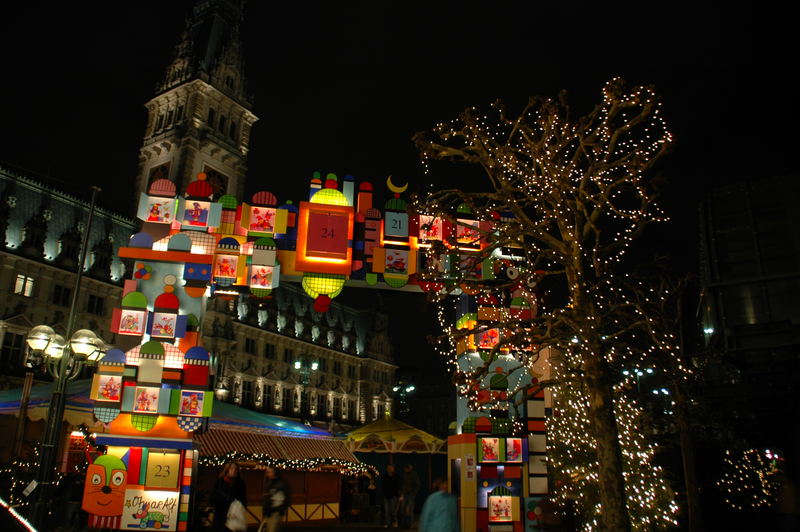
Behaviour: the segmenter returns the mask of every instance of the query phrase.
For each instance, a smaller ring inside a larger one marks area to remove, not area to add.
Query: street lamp
[[[317,361],[310,362],[306,359],[301,360],[296,360],[294,363],[294,367],[298,372],[300,376],[301,389],[300,390],[300,416],[301,422],[306,422],[306,414],[309,400],[303,401],[303,396],[310,381],[310,375],[319,369],[319,365]]]
[[[51,398],[40,456],[40,464],[36,482],[39,487],[38,494],[31,507],[31,520],[35,529],[43,529],[45,524],[46,508],[52,505],[52,481],[65,406],[65,393],[67,381],[76,378],[85,363],[92,364],[99,359],[105,346],[92,331],[85,329],[74,331],[78,299],[91,229],[99,187],[91,186],[92,193],[85,230],[83,235],[72,293],[69,315],[67,320],[65,337],[57,335],[53,329],[45,324],[31,328],[27,338],[29,353],[25,364],[31,367],[45,365],[54,379],[54,389]],[[64,341],[66,336],[70,342]]]
[[[408,403],[409,395],[415,391],[415,384],[408,382],[405,378],[401,378],[398,382],[392,389],[399,397],[398,413],[398,417],[402,417],[407,416],[410,412],[410,406]]]
[[[318,364],[316,361],[310,363],[306,360],[302,361],[298,360],[294,362],[294,367],[300,374],[301,378],[301,382],[304,386],[309,384],[310,376],[311,373],[318,370]]]
[[[54,390],[52,394],[40,459],[39,473],[36,481],[39,486],[38,496],[33,504],[31,517],[35,527],[42,525],[46,508],[51,501],[52,480],[64,412],[66,383],[80,375],[83,365],[96,363],[105,348],[104,342],[88,329],[82,329],[75,332],[68,343],[50,327],[46,325],[40,325],[31,330],[26,340],[29,352],[26,363],[30,367],[45,367],[55,380]]]
[[[87,329],[78,330],[71,336],[68,351],[66,342],[63,336],[58,334],[50,327],[46,325],[40,325],[31,329],[26,338],[28,350],[25,365],[31,368],[45,368],[54,379],[58,379],[63,358],[67,357],[65,376],[66,380],[74,380],[81,372],[84,365],[95,363],[107,349],[106,343],[92,331]]]
[[[641,369],[637,367],[631,370],[625,369],[624,368],[621,372],[623,376],[627,377],[635,374],[637,385],[637,391],[641,393],[641,378],[647,375],[653,375],[655,370],[652,368]]]

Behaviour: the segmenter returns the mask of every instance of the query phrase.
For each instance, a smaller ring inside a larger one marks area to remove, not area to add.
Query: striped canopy
[[[89,378],[68,383],[66,394],[66,403],[64,419],[75,426],[85,423],[89,425],[94,424],[92,412],[95,403],[89,397],[89,391],[92,382]],[[31,421],[38,421],[46,418],[54,387],[53,383],[33,385],[30,393],[27,416]],[[10,415],[19,416],[21,389],[0,390],[0,415]]]

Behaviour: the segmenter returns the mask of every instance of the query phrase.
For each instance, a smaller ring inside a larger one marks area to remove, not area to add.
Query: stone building
[[[210,302],[203,327],[207,347],[218,355],[216,397],[253,409],[299,419],[322,426],[347,428],[376,419],[392,409],[391,390],[395,373],[385,315],[372,309],[355,309],[333,302],[327,313],[313,311],[313,302],[298,285],[284,283],[275,289],[272,299],[260,302],[217,299]]]
[[[714,187],[700,206],[700,267],[703,296],[701,311],[702,332],[709,352],[716,354],[705,366],[706,394],[715,405],[721,405],[736,427],[754,444],[800,449],[800,415],[796,407],[800,398],[800,307],[796,304],[800,289],[800,239],[796,230],[800,217],[794,201],[800,196],[800,185],[796,174],[782,177],[755,179]]]
[[[229,194],[243,198],[250,131],[257,118],[252,112],[252,98],[247,91],[239,32],[242,16],[242,2],[238,0],[199,0],[195,5],[163,78],[157,85],[155,97],[146,104],[148,115],[136,181],[137,194],[146,190],[148,184],[156,179],[166,178],[176,183],[178,190],[184,190],[199,172],[205,172],[216,194]]]
[[[311,299],[296,285],[283,282],[270,299],[250,301],[248,296],[211,299],[202,328],[206,346],[216,357],[216,397],[268,413],[300,419],[336,430],[373,420],[392,409],[391,389],[395,379],[387,317],[374,309],[356,309],[334,302],[326,314],[314,312]],[[154,179],[169,178],[181,192],[198,173],[204,171],[218,196],[226,193],[243,197],[250,128],[256,119],[246,87],[238,32],[242,15],[240,2],[233,0],[199,0],[196,5],[154,98],[146,105],[148,117],[136,180],[138,194]],[[9,171],[0,170],[0,234],[5,234],[5,246],[0,246],[0,346],[0,369],[4,375],[21,374],[25,335],[31,326],[46,323],[64,333],[87,207],[86,203]],[[117,250],[138,229],[135,221],[98,208],[92,227],[84,279],[78,302],[77,328],[90,328],[111,345],[117,340],[109,330],[111,310],[119,304],[122,282],[131,273],[117,256]]]
[[[89,205],[85,202],[8,170],[0,168],[0,286],[0,373],[5,377],[20,375],[23,371],[25,337],[31,325],[50,324],[60,334],[64,335],[73,293],[74,281]],[[92,329],[107,343],[114,343],[114,336],[109,330],[112,309],[119,304],[122,280],[125,274],[125,266],[117,256],[118,247],[126,243],[135,226],[135,221],[97,207],[90,232],[83,279],[76,307],[78,311],[75,327]]]

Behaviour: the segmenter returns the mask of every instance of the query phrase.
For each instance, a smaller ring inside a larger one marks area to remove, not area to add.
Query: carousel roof
[[[345,440],[349,449],[354,452],[419,453],[434,453],[445,452],[446,441],[394,418],[387,416],[346,433]]]

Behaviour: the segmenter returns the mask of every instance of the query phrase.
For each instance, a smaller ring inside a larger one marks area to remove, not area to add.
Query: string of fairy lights
[[[268,466],[283,470],[310,471],[322,470],[327,466],[336,467],[338,471],[348,476],[359,476],[365,474],[377,474],[377,470],[372,466],[362,463],[328,457],[299,459],[288,459],[276,458],[265,453],[246,453],[238,451],[233,451],[224,455],[210,456],[203,456],[199,457],[199,463],[206,466],[221,467],[231,461],[254,463],[261,468]],[[77,429],[82,433],[84,440],[91,449],[102,450],[105,446],[98,446],[88,427],[83,423]]]
[[[30,503],[30,498],[24,495],[23,491],[36,476],[40,466],[40,445],[37,441],[30,445],[31,454],[24,458],[15,458],[0,469],[0,484],[11,505],[18,508],[26,508]],[[91,431],[87,425],[83,423],[73,429],[80,434],[91,453],[104,452],[105,446],[97,445]],[[84,473],[89,463],[85,460],[79,460],[74,463],[69,471],[65,472],[58,470],[54,470],[53,485],[58,487],[68,473]]]
[[[3,479],[3,484],[6,491],[5,495],[9,502],[13,507],[24,508],[28,506],[30,501],[22,492],[35,477],[38,467],[38,447],[36,453],[33,457],[26,459],[14,459],[3,467],[0,471],[0,479]]]
[[[27,508],[32,500],[23,492],[36,477],[40,466],[40,446],[35,441],[31,448],[31,454],[23,458],[15,458],[0,468],[0,485],[4,496],[12,507],[19,508]],[[66,475],[59,471],[54,471],[53,485],[57,487]]]
[[[343,475],[356,477],[364,475],[374,476],[378,475],[377,469],[373,466],[367,464],[329,457],[297,459],[280,459],[265,453],[248,453],[233,451],[223,455],[211,456],[200,456],[199,465],[214,467],[221,467],[227,463],[232,461],[255,464],[259,468],[269,467],[282,470],[301,471],[322,471],[326,466],[333,467]]]
[[[562,353],[562,374],[550,384],[557,413],[548,422],[548,467],[561,481],[555,484],[558,500],[577,504],[586,531],[601,527],[598,481],[597,442],[589,421],[585,375],[588,359],[603,356],[613,387],[614,408],[631,519],[636,530],[655,530],[674,525],[678,510],[660,468],[653,462],[657,447],[648,441],[642,427],[642,410],[626,392],[636,376],[622,369],[642,367],[656,355],[672,360],[662,370],[675,370],[680,379],[689,379],[691,372],[680,361],[677,338],[648,315],[649,308],[625,284],[638,284],[615,270],[645,225],[669,219],[658,205],[649,171],[673,141],[662,115],[660,99],[650,86],[627,88],[621,79],[612,79],[602,89],[602,100],[589,115],[574,120],[565,101],[533,97],[520,115],[512,116],[497,102],[483,115],[473,106],[456,119],[437,124],[431,132],[415,136],[425,174],[431,176],[433,160],[447,160],[481,166],[492,190],[474,193],[456,189],[434,191],[432,177],[424,194],[415,202],[419,211],[457,223],[456,206],[466,205],[474,219],[491,221],[502,215],[508,221],[493,226],[489,245],[479,261],[501,246],[521,246],[520,271],[529,278],[535,270],[564,283],[565,300],[559,304],[539,305],[537,317],[526,324],[514,319],[501,297],[493,320],[483,320],[471,330],[459,330],[453,325],[458,303],[448,296],[470,278],[467,271],[445,278],[441,292],[432,296],[439,302],[438,318],[444,334],[435,348],[447,360],[460,396],[467,399],[470,410],[488,413],[497,404],[482,404],[477,400],[495,357],[456,354],[456,345],[465,334],[477,334],[492,327],[503,331],[507,343],[491,352],[515,358],[521,367],[531,371],[542,348],[551,347]],[[480,294],[503,294],[509,285],[478,284]],[[638,281],[645,303],[656,299],[659,295]],[[440,249],[431,245],[426,263],[434,264]],[[541,299],[538,285],[524,296]],[[429,270],[430,280],[443,274]]]

